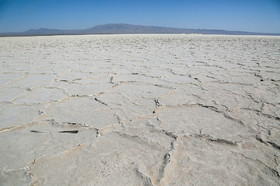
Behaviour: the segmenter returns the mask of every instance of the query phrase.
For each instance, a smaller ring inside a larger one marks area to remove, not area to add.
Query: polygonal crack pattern
[[[280,179],[280,88],[280,38],[259,36],[155,35],[91,35],[85,36],[19,37],[0,37],[0,183],[4,185],[228,185],[280,185]]]

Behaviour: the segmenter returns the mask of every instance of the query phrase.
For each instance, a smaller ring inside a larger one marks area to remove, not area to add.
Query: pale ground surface
[[[280,185],[280,87],[280,37],[172,35],[101,35],[99,36],[69,36],[0,38],[0,83],[0,185],[179,185]]]

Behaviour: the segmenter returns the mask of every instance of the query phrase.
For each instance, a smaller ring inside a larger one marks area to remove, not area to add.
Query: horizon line
[[[205,31],[216,31],[235,32],[239,32],[244,33],[240,35],[242,35],[249,34],[247,35],[253,34],[260,35],[264,34],[265,35],[280,35],[280,33],[274,32],[265,32],[251,31],[235,30],[219,29],[199,28],[191,28],[175,27],[167,26],[147,25],[135,24],[125,23],[107,23],[103,24],[98,24],[90,27],[82,28],[65,29],[57,28],[49,28],[45,27],[35,28],[31,28],[24,31],[18,31],[0,32],[0,33],[2,36],[6,34],[26,34],[26,32],[31,31],[41,30],[44,29],[48,30],[65,31],[85,31],[85,30],[94,28],[99,26],[114,25],[126,25],[133,26],[152,27],[162,28],[177,29],[195,30],[200,31],[198,30]],[[65,33],[67,34],[45,34],[48,35],[90,35],[88,34],[69,34]],[[92,33],[95,34],[114,34],[112,33]],[[199,33],[184,33],[187,34],[201,34]],[[237,34],[223,34],[226,35],[239,35]],[[141,33],[133,33],[136,34],[143,34]],[[115,33],[118,34],[123,34],[121,33]],[[180,34],[178,33],[172,33],[175,34]],[[216,34],[219,35],[223,35],[221,34]],[[156,33],[155,33],[153,34],[158,34]],[[37,34],[33,35],[36,36],[36,35]]]

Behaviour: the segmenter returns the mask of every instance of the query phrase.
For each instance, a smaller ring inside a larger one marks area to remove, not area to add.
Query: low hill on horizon
[[[18,32],[0,33],[0,36],[29,36],[52,35],[76,35],[97,34],[206,34],[229,35],[272,35],[279,36],[280,33],[260,33],[256,32],[234,31],[223,30],[211,29],[197,29],[177,28],[169,27],[151,26],[147,26],[127,24],[106,24],[102,25],[98,25],[90,28],[85,29],[69,30],[51,29],[47,28],[31,29],[24,32]]]

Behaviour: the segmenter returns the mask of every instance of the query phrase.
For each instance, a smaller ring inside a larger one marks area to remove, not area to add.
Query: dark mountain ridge
[[[20,32],[0,33],[0,36],[29,36],[52,35],[75,35],[96,34],[210,34],[233,35],[280,35],[280,33],[260,33],[256,32],[234,31],[223,30],[209,29],[197,29],[175,28],[169,27],[151,26],[147,26],[127,24],[106,24],[104,25],[98,25],[90,28],[84,29],[71,30],[49,29],[47,28],[31,29],[24,32]]]

